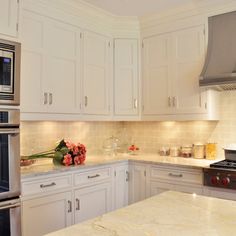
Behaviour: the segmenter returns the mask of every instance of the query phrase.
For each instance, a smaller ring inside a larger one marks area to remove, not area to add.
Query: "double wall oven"
[[[21,217],[20,190],[20,136],[19,132],[20,120],[20,113],[17,106],[20,102],[19,98],[20,78],[20,44],[8,41],[0,40],[0,236],[21,236]],[[10,105],[12,109],[9,109]]]

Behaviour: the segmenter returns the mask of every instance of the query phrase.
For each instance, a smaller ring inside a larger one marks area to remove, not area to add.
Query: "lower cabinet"
[[[117,209],[124,207],[128,205],[128,191],[129,175],[128,164],[126,164],[124,165],[116,166],[114,170],[114,180],[113,184],[114,198],[114,204],[113,208],[114,210]]]
[[[138,164],[134,163],[130,165],[130,176],[129,195],[129,204],[130,204],[143,200],[147,198],[147,175],[148,171],[147,169],[147,165],[143,164]]]
[[[203,192],[205,196],[213,197],[218,198],[230,200],[236,200],[236,197],[235,190],[225,190],[221,188],[222,189],[211,187],[204,187],[204,188]]]
[[[48,233],[64,228],[71,225],[73,216],[72,215],[72,196],[71,192],[62,192],[64,193],[59,193],[37,198],[23,201],[22,206],[22,220],[23,224],[22,228],[24,236],[41,236]]]
[[[151,196],[153,196],[169,190],[183,192],[188,193],[192,193],[199,194],[199,195],[203,194],[203,191],[201,186],[196,186],[188,184],[175,184],[166,182],[152,181],[150,185],[150,188]]]
[[[111,196],[111,183],[102,183],[104,184],[100,184],[93,186],[87,187],[75,190],[74,194],[75,206],[75,223],[77,223],[96,217],[105,213],[111,210],[112,199]]]

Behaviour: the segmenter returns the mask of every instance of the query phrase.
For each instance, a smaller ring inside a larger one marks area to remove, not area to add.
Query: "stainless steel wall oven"
[[[21,236],[20,198],[19,200],[20,190],[20,138],[19,134],[20,114],[19,110],[10,110],[0,109],[0,236]]]

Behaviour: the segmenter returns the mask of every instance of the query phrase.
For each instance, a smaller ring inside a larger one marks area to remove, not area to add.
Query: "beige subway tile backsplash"
[[[236,91],[231,91],[227,92],[221,92],[220,117],[220,121],[197,121],[177,122],[173,121],[159,122],[21,122],[21,155],[27,155],[55,147],[55,143],[62,138],[68,139],[74,142],[80,142],[86,145],[89,153],[96,153],[101,152],[103,141],[107,138],[113,135],[122,137],[121,133],[126,132],[126,139],[130,140],[130,144],[135,143],[144,152],[157,152],[161,146],[180,146],[184,144],[191,144],[197,142],[216,142],[218,145],[219,156],[223,154],[222,147],[230,143],[236,143]]]

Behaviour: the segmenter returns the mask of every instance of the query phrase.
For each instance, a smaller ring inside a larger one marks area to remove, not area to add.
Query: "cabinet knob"
[[[174,95],[173,100],[173,107],[176,107],[177,105],[177,99]]]

